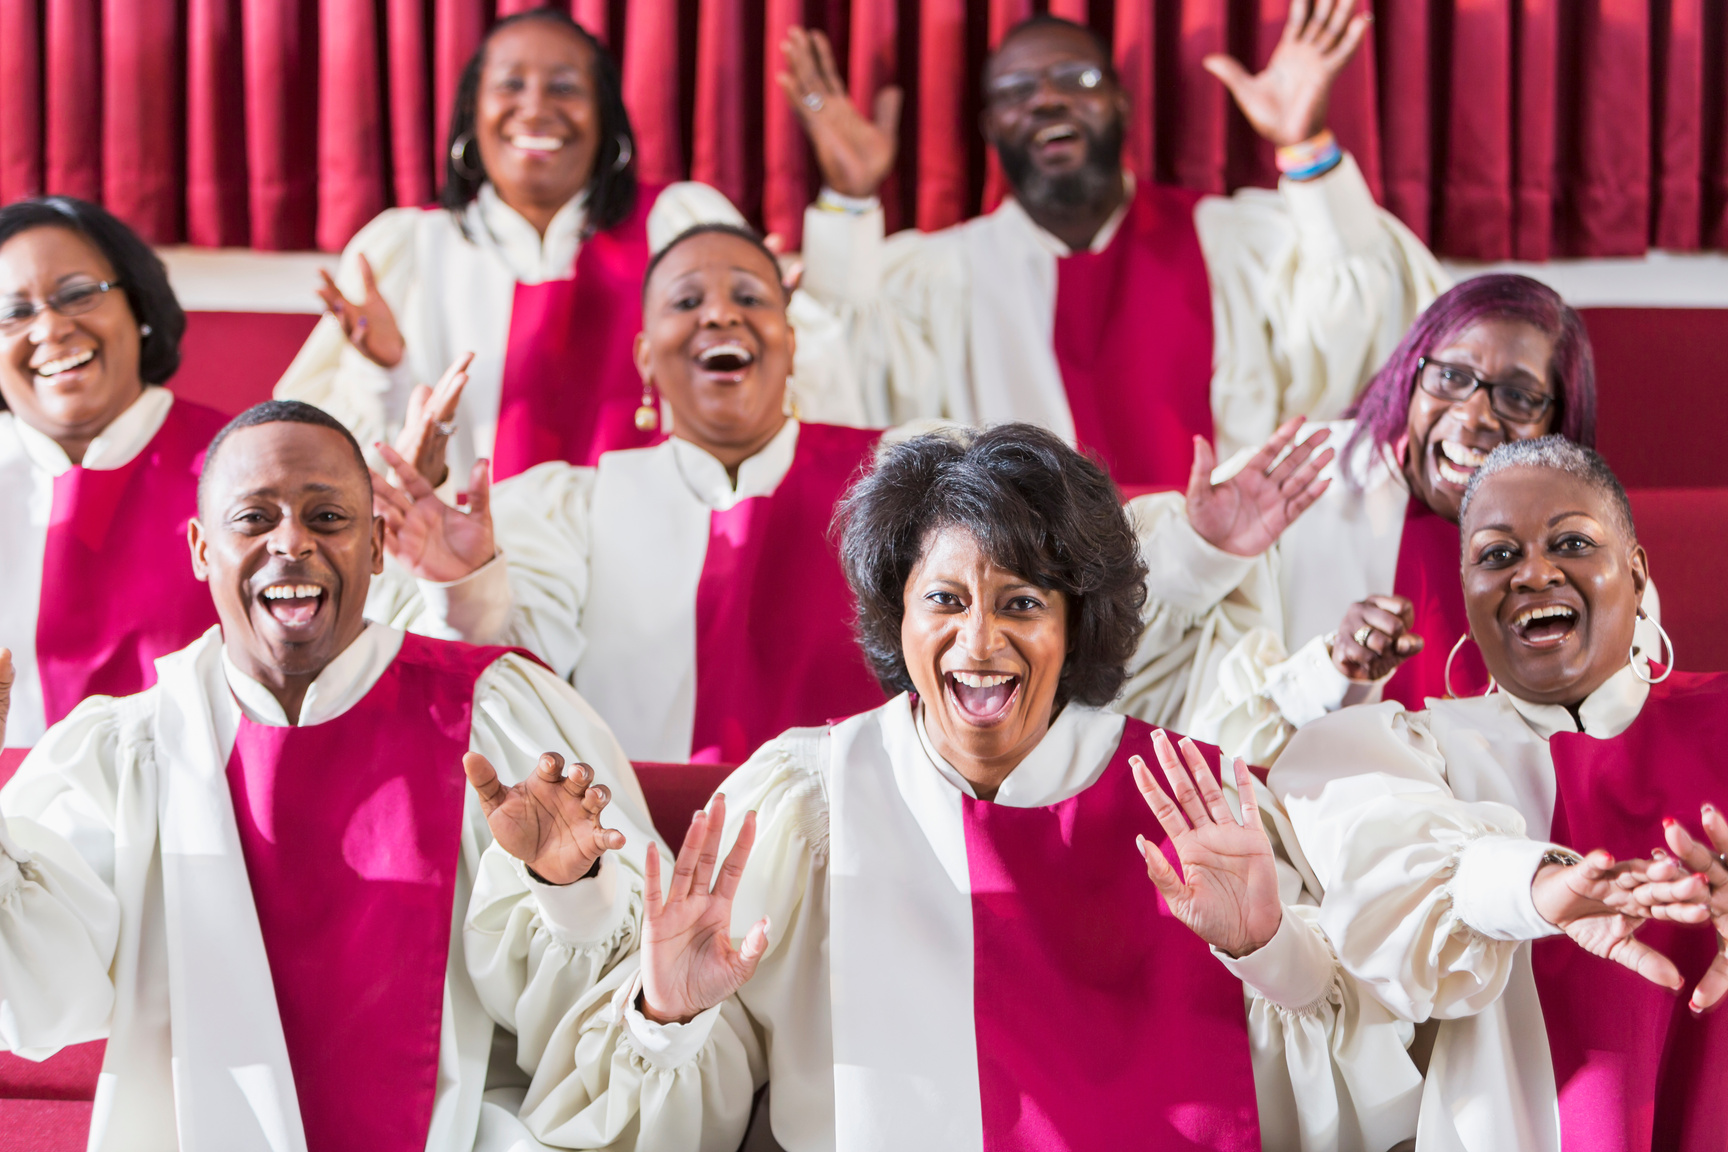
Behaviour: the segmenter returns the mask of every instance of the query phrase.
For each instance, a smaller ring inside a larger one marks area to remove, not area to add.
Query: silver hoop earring
[[[1453,689],[1450,680],[1450,673],[1454,659],[1466,640],[1470,639],[1470,634],[1467,629],[1455,643],[1448,655],[1444,668],[1443,681],[1448,699],[1459,699]],[[1496,687],[1496,682],[1490,674],[1488,685],[1482,694],[1486,696],[1494,691]]]
[[[475,142],[475,135],[471,130],[463,133],[451,144],[449,155],[453,166],[459,175],[468,180],[480,180],[484,175],[484,170],[473,165],[467,159],[467,149]]]
[[[1657,630],[1661,641],[1656,656],[1661,656],[1663,648],[1668,652],[1669,660],[1660,676],[1651,678],[1640,668],[1635,659],[1639,652],[1635,639],[1629,654],[1629,660],[1635,676],[1646,684],[1654,685],[1662,682],[1669,677],[1674,669],[1675,652],[1671,639],[1658,621],[1648,616],[1640,606],[1637,613],[1638,620],[1648,620]]]
[[[147,339],[152,335],[153,330],[152,326],[146,323],[140,326],[140,337]]]
[[[628,166],[633,158],[633,143],[627,135],[621,134],[616,137],[619,153],[612,165],[612,171],[621,172]]]

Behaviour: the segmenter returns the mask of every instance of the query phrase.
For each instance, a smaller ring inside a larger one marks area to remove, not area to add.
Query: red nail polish
[[[1666,816],[1662,818],[1663,827],[1669,827],[1677,823],[1677,822],[1674,818]]]

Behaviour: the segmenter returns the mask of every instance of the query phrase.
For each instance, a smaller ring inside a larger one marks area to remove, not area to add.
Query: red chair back
[[[734,769],[736,765],[636,762],[633,766],[643,789],[654,825],[676,854],[679,850],[694,814],[705,806],[721,784]]]

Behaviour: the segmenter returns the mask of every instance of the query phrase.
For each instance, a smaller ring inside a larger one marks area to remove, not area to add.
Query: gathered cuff
[[[686,1023],[663,1024],[650,1020],[635,1005],[641,991],[642,976],[639,970],[615,995],[613,1006],[623,1023],[622,1034],[624,1042],[648,1065],[662,1071],[674,1071],[695,1062],[710,1038],[722,1006],[716,1005],[700,1013]]]
[[[455,638],[468,643],[491,643],[502,633],[512,605],[512,598],[505,555],[501,548],[492,559],[461,578],[451,582],[416,581],[423,601],[429,614],[442,623],[448,638]]]
[[[1291,657],[1269,670],[1265,693],[1292,726],[1298,728],[1349,705],[1374,702],[1379,696],[1385,681],[1364,684],[1351,680],[1338,670],[1331,657],[1329,637],[1317,636],[1306,643]]]
[[[826,210],[818,205],[805,209],[803,243],[804,272],[800,288],[821,302],[863,305],[875,301],[880,293],[886,220],[878,202],[858,211],[848,209]]]
[[[1304,258],[1317,261],[1334,260],[1371,250],[1382,238],[1378,206],[1352,155],[1346,152],[1338,164],[1327,173],[1307,181],[1281,179],[1279,187],[1291,212]]]
[[[1311,1014],[1336,997],[1338,964],[1317,927],[1298,915],[1286,904],[1279,927],[1268,944],[1245,956],[1234,958],[1214,948],[1212,952],[1232,974],[1278,1009],[1298,1015]]]
[[[513,859],[513,865],[521,871],[524,884],[533,895],[542,920],[556,940],[576,950],[593,948],[608,941],[616,932],[628,906],[628,887],[619,882],[619,868],[609,852],[602,856],[598,873],[591,878],[578,880],[568,885],[554,885],[535,879],[520,862]]]
[[[1489,939],[1503,941],[1533,940],[1561,934],[1562,930],[1549,923],[1535,908],[1530,886],[1544,854],[1558,849],[1558,845],[1516,837],[1486,834],[1465,844],[1459,853],[1455,870],[1447,886],[1457,918],[1473,931]]]

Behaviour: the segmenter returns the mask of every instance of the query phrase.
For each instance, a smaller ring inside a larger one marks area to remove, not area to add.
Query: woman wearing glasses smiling
[[[1228,463],[1209,480],[1201,472],[1183,498],[1152,498],[1169,516],[1162,580],[1155,571],[1151,591],[1168,619],[1186,614],[1192,673],[1180,702],[1131,685],[1127,700],[1133,713],[1165,719],[1254,763],[1269,764],[1301,725],[1347,705],[1393,699],[1419,711],[1425,698],[1481,694],[1490,680],[1475,646],[1463,640],[1467,625],[1459,579],[1459,507],[1471,475],[1497,445],[1553,434],[1593,447],[1596,404],[1593,360],[1583,323],[1552,289],[1527,277],[1499,274],[1470,279],[1443,294],[1421,315],[1364,392],[1350,420],[1304,428],[1304,444],[1328,443],[1320,497],[1278,538],[1259,512],[1302,498],[1301,484],[1272,469],[1272,454]]]
[[[48,196],[0,208],[0,544],[0,647],[11,647],[17,671],[6,738],[11,745],[28,747],[87,696],[133,694],[154,683],[154,658],[187,645],[217,621],[212,599],[193,575],[185,541],[204,450],[226,416],[176,398],[163,386],[179,366],[185,319],[159,259],[137,235],[101,207],[70,198]]]

